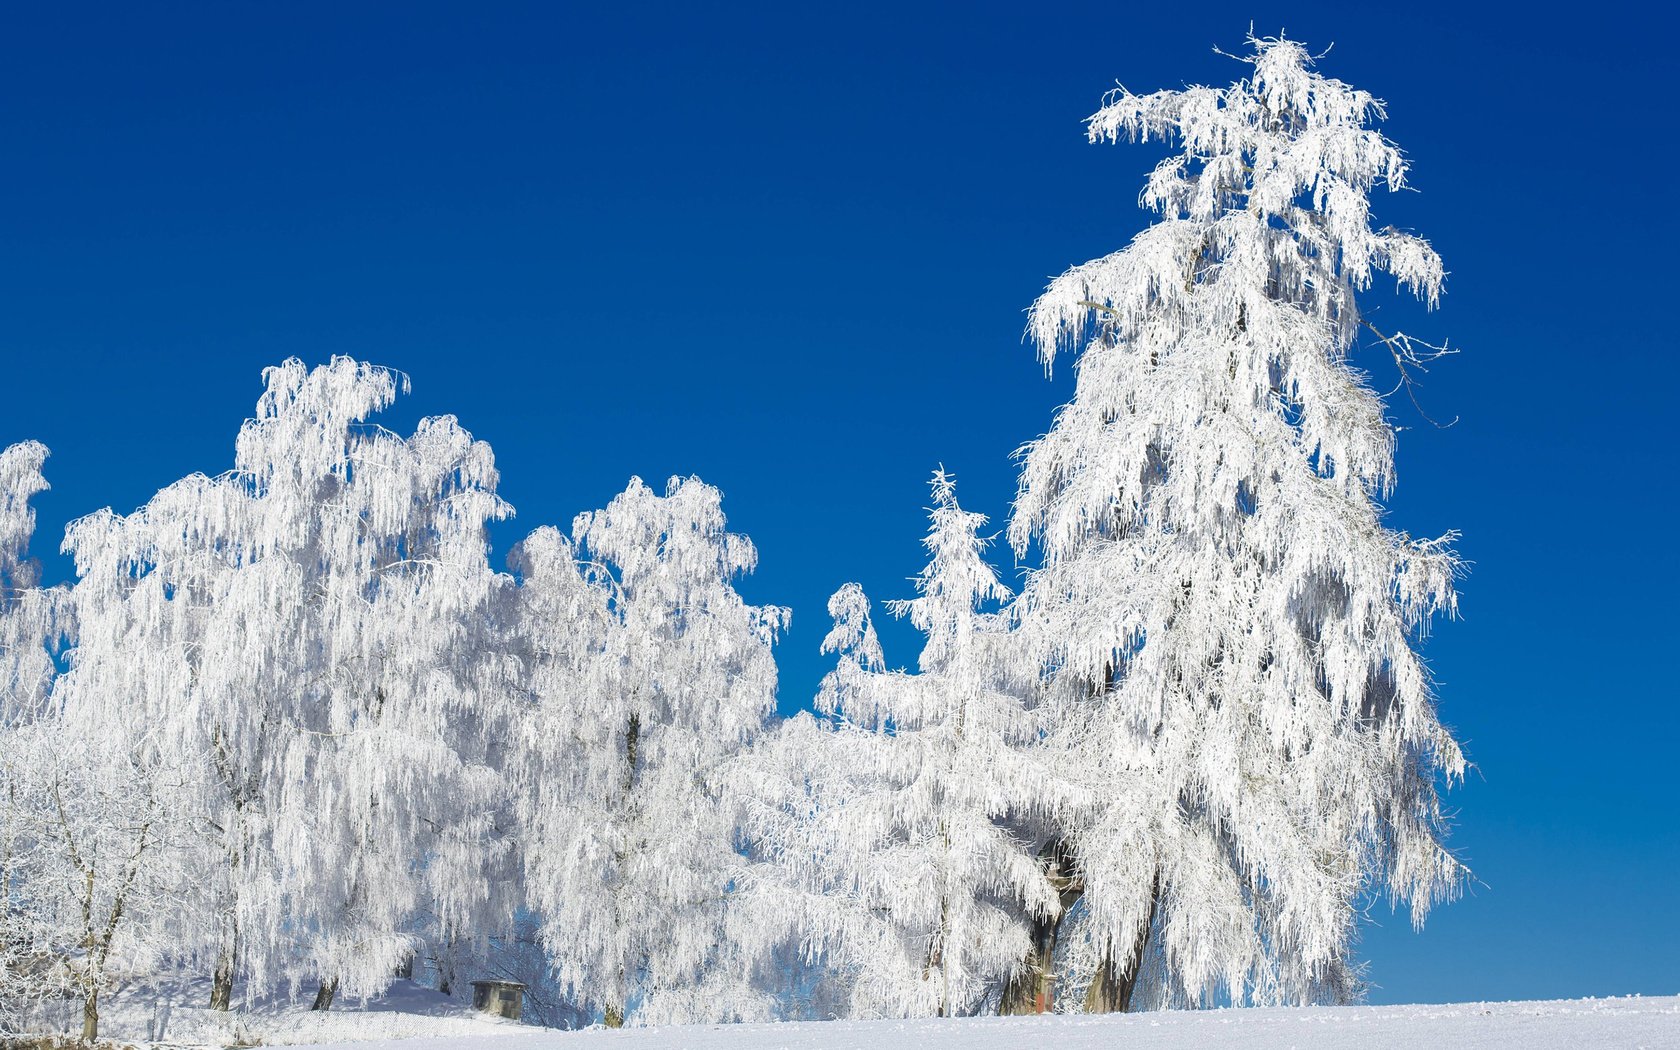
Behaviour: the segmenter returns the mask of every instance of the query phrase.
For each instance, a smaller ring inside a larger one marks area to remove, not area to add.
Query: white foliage
[[[1350,942],[1360,901],[1374,888],[1410,904],[1416,920],[1457,886],[1461,867],[1441,846],[1436,781],[1461,776],[1465,759],[1435,715],[1430,680],[1413,642],[1432,615],[1456,611],[1450,538],[1420,541],[1382,527],[1379,498],[1393,484],[1393,433],[1380,398],[1347,359],[1362,321],[1355,295],[1380,270],[1433,305],[1442,287],[1441,261],[1422,239],[1370,225],[1368,193],[1405,184],[1402,153],[1367,124],[1383,112],[1370,95],[1318,74],[1300,43],[1253,38],[1252,75],[1225,88],[1110,94],[1088,124],[1091,141],[1163,139],[1179,149],[1150,176],[1142,201],[1165,216],[1121,251],[1063,273],[1031,308],[1028,331],[1047,367],[1061,350],[1080,347],[1075,395],[1047,434],[1026,447],[1009,539],[1021,554],[1035,543],[1043,558],[1021,597],[1026,657],[1047,672],[1046,702],[1096,804],[1063,826],[1084,876],[1091,937],[1123,968],[1146,930],[1181,999],[1299,1000],[1336,994],[1351,982]]]

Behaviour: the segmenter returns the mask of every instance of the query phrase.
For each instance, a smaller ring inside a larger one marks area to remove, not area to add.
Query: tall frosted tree
[[[888,604],[926,637],[916,674],[884,670],[866,599],[857,584],[847,584],[829,602],[836,623],[823,648],[839,654],[838,667],[825,678],[816,706],[834,719],[832,731],[790,726],[806,768],[798,774],[810,793],[801,827],[781,843],[780,863],[824,902],[803,912],[812,935],[824,943],[826,960],[850,991],[850,1009],[856,1015],[959,1015],[973,1012],[994,995],[1028,948],[1028,916],[1055,907],[1054,896],[1031,851],[1011,822],[1048,803],[1035,723],[1008,679],[1008,621],[994,607],[1011,595],[984,557],[983,518],[958,506],[953,481],[942,469],[934,474],[930,530],[924,542],[932,560],[915,579],[917,597]]]
[[[606,832],[606,815],[624,802],[628,763],[623,736],[629,721],[617,694],[621,679],[614,656],[621,627],[608,588],[596,570],[581,563],[571,540],[553,526],[540,527],[515,546],[509,560],[520,584],[511,596],[512,643],[524,666],[516,696],[523,701],[514,751],[516,820],[529,901],[556,901],[566,909],[570,880],[580,880],[597,905],[613,894],[612,872],[604,865],[613,854],[600,839],[578,839],[579,830]],[[562,995],[597,1016],[609,1004],[600,964],[613,940],[605,929],[587,947],[572,940],[546,910],[538,910],[537,935],[554,942],[544,950]]]
[[[183,882],[175,814],[182,758],[160,749],[141,719],[99,717],[85,704],[77,703],[74,682],[77,648],[70,649],[71,674],[59,676],[53,655],[75,621],[74,593],[38,586],[38,569],[26,554],[35,516],[28,499],[47,487],[40,473],[46,449],[33,441],[0,452],[0,694],[0,1025],[15,1021],[28,1004],[62,996],[80,1001],[82,1039],[98,1038],[101,996],[118,980],[145,973],[160,960],[164,931],[174,927],[176,893]]]
[[[235,476],[254,499],[241,531],[250,604],[232,606],[234,634],[257,661],[266,718],[280,727],[265,778],[291,951],[274,962],[290,980],[319,979],[318,1006],[328,1006],[341,986],[357,996],[379,991],[415,945],[416,921],[425,914],[447,928],[486,919],[484,865],[508,847],[494,832],[493,814],[505,798],[497,763],[501,700],[510,665],[498,655],[492,609],[506,580],[488,569],[486,523],[511,512],[494,492],[498,479],[491,451],[450,417],[426,418],[406,440],[367,421],[402,385],[396,374],[345,357],[310,370],[294,359],[265,373],[267,390],[240,435]]]
[[[1141,200],[1163,217],[1121,250],[1056,277],[1031,309],[1028,330],[1047,369],[1060,352],[1077,351],[1075,393],[1045,436],[1027,445],[1009,535],[1017,553],[1042,552],[1021,600],[1025,654],[1046,673],[1043,704],[1095,803],[1058,824],[1048,855],[1068,858],[1089,946],[1086,1010],[1127,1009],[1145,962],[1159,962],[1162,1001],[1298,1001],[1346,996],[1356,981],[1351,946],[1361,902],[1374,892],[1409,905],[1415,922],[1458,885],[1462,868],[1444,848],[1437,785],[1461,777],[1466,760],[1436,716],[1431,680],[1415,646],[1432,617],[1456,611],[1451,537],[1422,541],[1383,526],[1381,501],[1394,485],[1394,433],[1380,397],[1350,358],[1367,324],[1357,298],[1380,272],[1433,306],[1442,288],[1442,261],[1422,238],[1372,224],[1369,194],[1406,185],[1402,152],[1370,126],[1384,111],[1372,95],[1321,75],[1299,42],[1252,38],[1248,75],[1226,87],[1109,94],[1087,124],[1091,141],[1163,140],[1177,149],[1149,175]],[[1375,337],[1407,378],[1429,351],[1399,333]],[[1035,955],[1026,968],[1044,974],[1054,962]],[[1035,1008],[1019,993],[1004,1008]]]
[[[129,516],[103,510],[71,522],[63,546],[73,557],[77,577],[68,594],[77,624],[68,670],[54,690],[59,716],[112,736],[153,739],[160,752],[190,760],[192,777],[168,809],[188,815],[198,834],[192,861],[200,876],[180,887],[182,928],[176,946],[181,958],[202,962],[214,972],[212,1005],[229,1007],[240,926],[274,924],[277,879],[270,852],[265,762],[275,745],[279,722],[263,701],[265,684],[245,658],[233,610],[240,605],[242,547],[228,532],[252,513],[251,495],[231,479],[192,475],[164,488]],[[258,942],[247,940],[243,947],[248,954]]]
[[[636,479],[604,509],[577,517],[571,544],[552,530],[540,530],[517,552],[527,604],[523,630],[531,667],[526,846],[528,891],[557,975],[579,1001],[599,1010],[607,1022],[734,1019],[764,1013],[766,1005],[745,980],[751,953],[729,924],[731,891],[745,871],[730,780],[735,758],[760,734],[775,704],[776,672],[771,646],[788,617],[785,609],[747,604],[733,588],[734,578],[755,568],[756,552],[748,538],[727,531],[718,490],[696,479],[672,478],[663,497]]]

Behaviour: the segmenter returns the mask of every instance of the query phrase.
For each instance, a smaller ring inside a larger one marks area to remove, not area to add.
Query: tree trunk
[[[238,935],[236,922],[230,916],[224,933],[223,944],[219,950],[217,962],[213,977],[209,1008],[219,1011],[228,1011],[231,1006],[231,997],[233,988],[237,953]]]
[[[1116,967],[1113,955],[1113,942],[1109,943],[1087,990],[1084,1005],[1085,1013],[1130,1012],[1132,1002],[1145,951],[1159,905],[1160,889],[1160,877],[1158,872],[1153,880],[1149,914],[1136,932],[1129,952],[1120,967]]]
[[[1053,1005],[1054,951],[1063,912],[1051,918],[1034,919],[1032,926],[1032,945],[1022,967],[1006,984],[999,1006],[999,1015],[1021,1015],[1047,1013]]]
[[[625,754],[626,762],[623,785],[627,802],[635,792],[639,742],[641,725],[639,714],[631,714],[627,720],[625,740]],[[608,1003],[603,1010],[603,1024],[609,1028],[622,1028],[625,1019],[623,1005]],[[622,990],[624,986],[623,974],[621,970],[617,987]]]
[[[325,1011],[329,1010],[334,1000],[339,983],[336,977],[328,981],[322,981],[311,1008],[312,1011]]]
[[[222,726],[218,723],[212,730],[212,757],[215,768],[227,793],[232,812],[228,828],[233,835],[224,842],[222,859],[225,864],[226,886],[219,895],[223,919],[216,968],[213,974],[210,1008],[219,1011],[229,1011],[237,964],[239,937],[239,903],[244,851],[242,846],[246,806],[250,799],[249,779],[235,769],[233,759],[228,751]]]
[[[99,994],[97,988],[90,988],[84,997],[82,1031],[81,1038],[83,1042],[91,1044],[98,1039],[99,1013],[98,1000]]]
[[[436,968],[438,992],[446,996],[451,996],[455,985],[456,971],[455,938],[452,931],[445,936],[442,950],[434,954],[433,961]]]
[[[938,928],[930,944],[922,975],[924,981],[931,980],[937,970],[941,990],[936,1012],[939,1017],[950,1016],[950,967],[945,950],[950,928],[950,907],[948,894],[942,890],[940,905],[940,920]],[[941,877],[943,885],[944,876],[942,871]]]
[[[1083,891],[1083,880],[1075,875],[1071,852],[1060,838],[1049,842],[1039,854],[1047,875],[1059,895],[1059,910],[1053,915],[1034,918],[1031,931],[1032,945],[1022,965],[1006,984],[999,1003],[999,1015],[1039,1014],[1049,1012],[1053,1005],[1054,955],[1061,924],[1068,911],[1079,899]]]

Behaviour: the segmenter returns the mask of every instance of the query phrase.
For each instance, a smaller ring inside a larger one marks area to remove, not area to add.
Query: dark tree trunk
[[[338,978],[334,978],[329,981],[323,981],[320,986],[311,1008],[314,1011],[324,1011],[329,1010],[334,1000],[339,983]]]
[[[81,1038],[83,1042],[91,1044],[97,1040],[98,1036],[99,1017],[98,994],[97,989],[90,989],[84,997],[82,1032]]]
[[[455,949],[456,939],[451,931],[446,936],[441,951],[434,954],[433,961],[436,968],[438,992],[446,996],[451,996],[455,985],[456,973],[455,962],[456,958]]]
[[[1135,933],[1129,952],[1119,967],[1113,957],[1113,942],[1109,944],[1087,990],[1084,1006],[1085,1013],[1110,1013],[1130,1011],[1145,952],[1159,906],[1160,890],[1160,877],[1158,872],[1152,885],[1150,909],[1144,922]]]
[[[228,1011],[231,1006],[231,999],[234,981],[235,960],[237,952],[237,930],[224,939],[224,943],[218,954],[217,964],[213,976],[209,1008],[220,1011]]]
[[[1046,845],[1039,855],[1047,875],[1059,895],[1059,910],[1053,915],[1034,918],[1031,931],[1032,945],[1023,964],[1005,986],[999,1005],[1000,1015],[1039,1014],[1049,1012],[1053,1005],[1054,968],[1055,952],[1061,924],[1068,911],[1079,899],[1083,891],[1083,880],[1075,874],[1071,851],[1062,840],[1056,839]]]
[[[1054,954],[1063,912],[1052,918],[1040,918],[1033,921],[1031,934],[1032,946],[1022,967],[1006,984],[999,1006],[999,1013],[1003,1015],[1021,1015],[1047,1013],[1053,1005]]]
[[[215,768],[227,792],[233,810],[231,828],[235,833],[234,839],[224,847],[222,860],[226,863],[227,888],[218,901],[223,917],[216,967],[213,973],[210,1006],[215,1011],[229,1011],[238,957],[239,934],[238,903],[244,852],[240,844],[244,822],[244,811],[254,792],[254,779],[236,769],[233,757],[228,751],[222,727],[218,723],[212,731],[212,757]]]

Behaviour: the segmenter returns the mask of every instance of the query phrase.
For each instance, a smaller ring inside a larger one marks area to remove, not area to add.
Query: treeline
[[[733,586],[757,561],[751,541],[727,530],[719,491],[691,477],[654,491],[640,481],[565,531],[539,527],[493,568],[485,529],[507,514],[490,448],[446,416],[399,436],[371,420],[401,392],[399,374],[346,358],[273,367],[227,474],[182,478],[127,516],[101,510],[68,526],[73,581],[44,587],[27,555],[47,449],[25,441],[0,457],[0,1023],[27,1027],[39,1002],[79,1000],[87,1039],[97,1035],[100,999],[116,982],[198,973],[221,1010],[281,988],[314,990],[317,1006],[376,993],[418,963],[451,993],[482,974],[532,982],[540,1020],[608,1024],[1342,1000],[1358,995],[1357,920],[1375,894],[1408,904],[1416,921],[1459,884],[1435,793],[1465,762],[1440,722],[1415,640],[1434,615],[1456,611],[1450,539],[1417,541],[1381,525],[1396,432],[1351,356],[1363,324],[1355,295],[1380,270],[1433,303],[1444,271],[1425,241],[1369,223],[1369,192],[1405,184],[1401,152],[1368,126],[1381,109],[1369,95],[1319,75],[1297,42],[1253,39],[1252,75],[1226,88],[1109,96],[1089,124],[1092,140],[1162,137],[1183,147],[1153,172],[1142,199],[1164,217],[1120,252],[1068,270],[1033,305],[1028,329],[1047,367],[1062,350],[1078,351],[1076,396],[1025,451],[1008,540],[1027,573],[1019,595],[1003,585],[948,475],[934,474],[927,563],[909,598],[888,604],[925,637],[914,671],[886,667],[863,590],[850,583],[834,594],[825,650],[837,656],[810,713],[777,723],[774,647],[787,610],[745,603]],[[1397,333],[1381,340],[1404,377],[1430,349]]]

